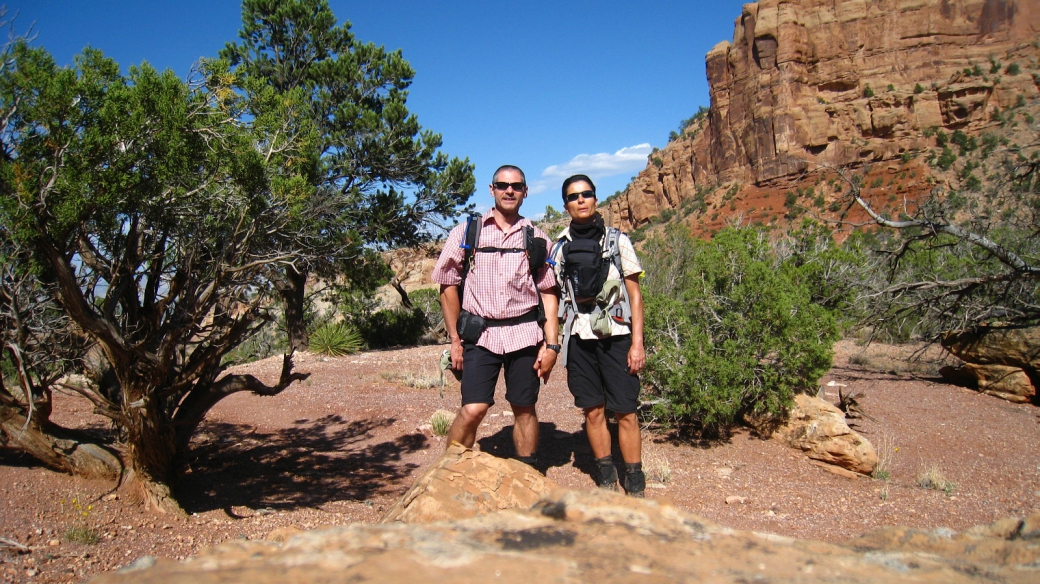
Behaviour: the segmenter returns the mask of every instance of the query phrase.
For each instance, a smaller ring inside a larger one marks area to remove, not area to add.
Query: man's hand
[[[538,377],[542,378],[544,383],[548,383],[551,372],[555,364],[557,357],[556,351],[546,348],[544,344],[540,348],[536,361],[533,366],[538,372]]]
[[[634,338],[627,356],[627,362],[630,374],[634,375],[640,372],[644,367],[646,362],[644,348],[641,341],[637,342]]]
[[[461,339],[451,341],[451,368],[460,372],[463,368],[463,347]]]

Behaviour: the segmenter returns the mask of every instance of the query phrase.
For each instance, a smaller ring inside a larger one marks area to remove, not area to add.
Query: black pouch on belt
[[[457,332],[459,336],[463,341],[476,344],[486,327],[486,322],[481,316],[470,313],[465,310],[461,310],[457,322]]]

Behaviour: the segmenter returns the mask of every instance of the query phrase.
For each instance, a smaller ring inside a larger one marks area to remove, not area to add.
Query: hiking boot
[[[623,481],[623,486],[626,493],[630,496],[638,498],[644,498],[645,484],[646,486],[645,475],[642,469],[641,461],[638,463],[625,463],[625,475]]]
[[[618,476],[617,469],[614,464],[610,455],[594,460],[597,466],[598,474],[597,486],[602,489],[613,491],[618,491]]]

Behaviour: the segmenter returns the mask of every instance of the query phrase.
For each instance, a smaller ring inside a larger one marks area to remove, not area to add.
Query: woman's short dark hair
[[[567,198],[567,190],[570,185],[576,182],[585,182],[589,184],[594,194],[596,192],[596,188],[592,180],[587,176],[583,174],[577,174],[566,178],[562,185],[561,191],[564,203],[566,206]]]

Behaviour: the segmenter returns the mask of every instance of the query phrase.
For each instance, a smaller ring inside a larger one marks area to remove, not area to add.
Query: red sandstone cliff
[[[650,162],[621,195],[610,202],[606,213],[611,223],[630,229],[644,225],[664,210],[699,203],[689,221],[695,231],[711,231],[735,212],[767,224],[778,218],[786,192],[805,185],[815,185],[818,206],[823,208],[841,192],[836,184],[830,192],[822,168],[882,162],[872,172],[900,181],[900,194],[912,197],[928,192],[926,164],[902,156],[935,146],[924,130],[935,127],[978,134],[988,126],[994,108],[1006,108],[1023,98],[1036,98],[1040,84],[1040,1],[1031,0],[765,0],[745,6],[735,25],[733,40],[720,42],[705,56],[711,103],[708,114],[662,150],[651,155]],[[1006,70],[1010,63],[1018,64],[1015,75]]]

